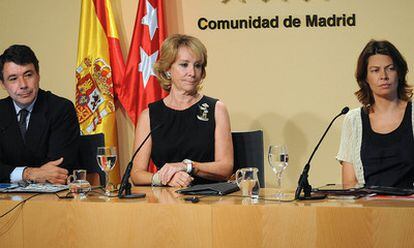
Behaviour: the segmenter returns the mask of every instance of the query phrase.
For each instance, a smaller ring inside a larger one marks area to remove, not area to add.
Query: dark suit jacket
[[[29,124],[26,134],[26,144],[23,142],[18,125],[17,116],[12,99],[9,97],[0,100],[0,182],[9,182],[11,173],[15,167],[21,166],[38,167],[50,161],[64,157],[61,167],[70,169],[77,165],[78,153],[78,146],[80,131],[75,109],[72,103],[66,99],[40,89],[35,104],[31,113]]]

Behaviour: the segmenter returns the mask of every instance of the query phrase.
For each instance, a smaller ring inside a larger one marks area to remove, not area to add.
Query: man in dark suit
[[[12,182],[29,181],[41,183],[45,182],[65,184],[69,170],[77,165],[78,144],[80,131],[75,109],[73,105],[69,100],[39,89],[39,81],[40,81],[38,60],[33,52],[29,47],[22,45],[13,45],[4,51],[0,58],[0,77],[1,85],[8,93],[9,97],[0,100],[0,182]]]

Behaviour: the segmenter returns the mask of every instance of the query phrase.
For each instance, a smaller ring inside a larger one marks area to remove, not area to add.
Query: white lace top
[[[344,119],[342,130],[341,139],[338,153],[336,159],[341,162],[346,162],[351,163],[354,167],[355,172],[358,183],[365,185],[364,172],[360,155],[362,138],[362,129],[361,108],[357,108],[349,111],[346,115]],[[412,111],[412,123],[414,123],[414,111]],[[414,133],[414,124],[413,126],[413,135]]]

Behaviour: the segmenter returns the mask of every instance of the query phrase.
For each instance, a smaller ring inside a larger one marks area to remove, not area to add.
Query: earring
[[[165,72],[165,74],[167,78],[167,79],[171,79],[171,73],[169,72]]]

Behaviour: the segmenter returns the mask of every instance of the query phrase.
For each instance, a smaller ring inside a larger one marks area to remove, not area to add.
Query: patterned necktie
[[[25,141],[25,136],[27,129],[26,120],[27,122],[27,117],[29,113],[29,111],[25,109],[21,109],[19,112],[20,117],[19,122],[19,126],[23,140]]]

